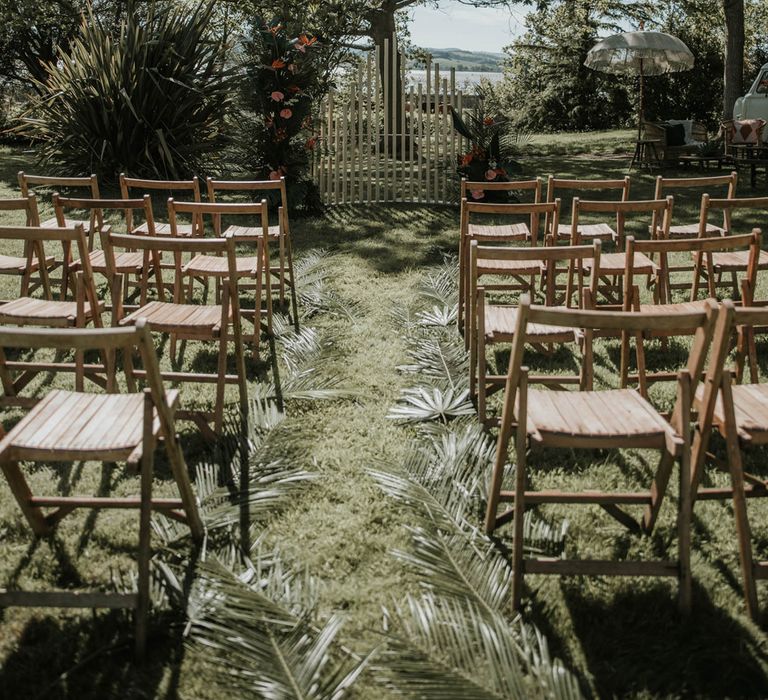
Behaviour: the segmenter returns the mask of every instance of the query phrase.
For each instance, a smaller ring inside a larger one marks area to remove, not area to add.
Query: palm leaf
[[[436,387],[426,388],[418,386],[416,387],[403,389],[399,400],[400,404],[391,408],[387,416],[389,418],[406,422],[414,422],[440,420],[446,422],[455,417],[475,414],[475,409],[469,401],[469,389],[444,388]]]

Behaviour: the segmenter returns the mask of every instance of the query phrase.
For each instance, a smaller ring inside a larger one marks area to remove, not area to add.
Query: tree
[[[742,94],[744,66],[745,34],[745,15],[744,0],[723,0],[723,8],[726,29],[724,71],[723,108],[723,118],[728,120],[732,117],[734,102]]]

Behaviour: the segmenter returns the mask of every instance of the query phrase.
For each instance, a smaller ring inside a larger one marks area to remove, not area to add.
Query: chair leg
[[[660,460],[651,490],[651,502],[647,507],[643,518],[642,525],[643,529],[647,534],[651,533],[655,525],[666,491],[671,474],[674,461],[674,456],[669,452],[665,450]]]
[[[750,528],[746,508],[746,500],[744,487],[743,466],[734,415],[732,409],[733,403],[731,386],[726,372],[725,376],[721,384],[722,399],[725,410],[725,425],[728,466],[731,482],[734,513],[743,581],[745,600],[749,616],[754,620],[758,619],[759,611],[754,573],[753,555]]]
[[[2,463],[2,470],[12,492],[23,513],[36,535],[41,536],[49,535],[53,529],[44,516],[40,508],[30,504],[32,494],[17,461],[11,461]]]
[[[683,415],[681,421],[680,434],[684,444],[680,462],[678,521],[678,553],[679,577],[679,607],[682,614],[686,615],[690,614],[692,593],[692,575],[690,561],[691,522],[692,514],[691,479],[691,430],[689,417],[692,403],[691,388],[691,376],[686,373],[681,376],[679,401]]]
[[[223,286],[222,301],[222,319],[219,342],[218,371],[218,380],[216,386],[216,394],[214,412],[214,430],[217,435],[220,435],[223,427],[223,410],[225,387],[225,379],[227,367],[227,355],[228,331],[229,325],[227,321],[228,310],[230,307],[230,297],[233,292],[230,286],[233,282],[228,283],[226,281]]]
[[[144,393],[143,436],[143,448],[141,466],[140,507],[139,527],[137,605],[135,613],[135,653],[138,661],[144,661],[146,649],[147,629],[150,600],[151,517],[153,465],[155,444],[153,435],[154,407],[151,390],[147,388]]]
[[[514,503],[513,538],[513,548],[512,567],[513,571],[512,588],[512,606],[514,610],[520,610],[521,605],[524,571],[523,572],[524,528],[526,468],[527,416],[527,373],[522,371],[519,389],[518,423],[516,429],[515,497]]]
[[[295,282],[292,252],[292,242],[290,236],[286,235],[286,251],[288,270],[288,277],[289,291],[291,295],[291,302],[294,328],[297,333],[300,329],[298,310],[297,292]]]
[[[285,251],[285,238],[282,232],[281,232],[278,238],[279,268],[279,300],[282,307],[285,303],[285,272],[286,268]]]

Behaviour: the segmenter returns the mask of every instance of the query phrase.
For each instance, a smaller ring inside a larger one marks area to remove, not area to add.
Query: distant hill
[[[446,69],[454,68],[458,71],[491,72],[498,72],[502,71],[501,64],[506,55],[501,53],[468,51],[456,48],[426,48],[422,50],[431,53],[434,62],[439,62],[441,68]],[[409,68],[424,68],[423,63],[411,60]]]

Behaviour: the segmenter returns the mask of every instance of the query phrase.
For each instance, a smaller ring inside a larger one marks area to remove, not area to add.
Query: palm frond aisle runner
[[[335,290],[328,277],[334,257],[318,251],[305,256],[297,268],[307,317],[298,334],[286,323],[277,323],[280,383],[254,385],[247,422],[234,412],[229,415],[226,433],[214,452],[196,466],[196,486],[209,536],[196,562],[184,558],[186,532],[160,517],[155,525],[165,547],[155,558],[155,604],[180,611],[184,619],[184,674],[202,665],[232,697],[317,698],[368,697],[469,698],[581,698],[578,681],[549,651],[543,634],[508,610],[510,567],[498,548],[478,530],[494,443],[477,424],[467,391],[467,359],[454,331],[456,296],[453,260],[425,278],[402,313],[391,315],[384,291],[376,309],[358,309]],[[391,361],[392,386],[350,391],[351,379],[361,376],[359,363],[387,361],[365,355],[373,344],[362,314],[375,315],[374,325],[388,325],[379,341],[395,348]],[[526,522],[527,537],[540,550],[559,552],[566,528],[531,519]],[[369,444],[364,463],[348,464],[351,455],[361,453],[355,438]],[[281,410],[275,395],[281,390],[287,409]],[[361,425],[369,425],[369,434],[353,436]],[[351,589],[337,578],[347,570]],[[398,398],[399,402],[385,417],[386,404]],[[397,343],[386,337],[392,332],[405,335]]]
[[[391,553],[414,571],[422,591],[395,602],[388,617],[388,650],[375,662],[385,683],[409,697],[434,698],[582,698],[577,678],[550,654],[545,636],[509,610],[511,568],[499,549],[477,527],[482,518],[495,444],[479,425],[469,399],[468,358],[455,328],[458,293],[456,260],[448,258],[439,271],[426,275],[411,306],[395,316],[394,322],[405,332],[409,362],[397,368],[415,382],[402,390],[399,402],[388,415],[410,431],[409,457],[404,464],[384,464],[369,472],[384,492],[408,508],[411,524],[409,549]],[[555,553],[562,549],[566,523],[557,528],[526,513],[526,540],[539,550]]]

